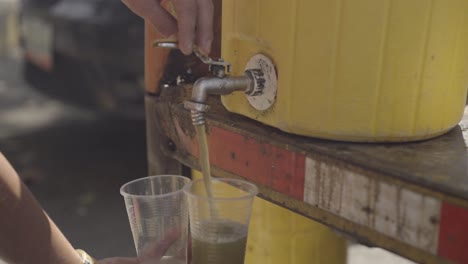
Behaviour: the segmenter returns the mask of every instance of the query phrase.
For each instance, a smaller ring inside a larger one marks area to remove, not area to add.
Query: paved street
[[[41,203],[74,245],[79,248],[84,248],[97,257],[121,255],[129,256],[134,254],[134,249],[123,200],[119,193],[119,187],[127,181],[146,175],[145,138],[144,122],[109,118],[99,118],[90,113],[84,112],[41,96],[22,82],[20,76],[20,64],[14,60],[2,60],[0,64],[0,149],[10,160]]]
[[[135,256],[135,251],[123,200],[119,193],[119,188],[123,183],[136,178],[146,176],[145,129],[143,120],[135,121],[105,117],[99,117],[92,113],[68,106],[39,94],[23,81],[21,58],[15,37],[18,33],[14,23],[16,18],[11,16],[17,11],[18,0],[0,0],[0,150],[11,162],[42,205],[70,240],[75,247],[85,249],[98,258],[113,256]]]

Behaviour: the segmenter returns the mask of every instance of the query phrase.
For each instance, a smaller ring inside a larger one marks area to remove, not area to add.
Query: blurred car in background
[[[128,10],[124,4],[117,0],[22,0],[20,15],[21,42],[24,53],[24,71],[25,79],[40,91],[66,102],[95,110],[143,117],[144,46],[144,30],[143,21]]]

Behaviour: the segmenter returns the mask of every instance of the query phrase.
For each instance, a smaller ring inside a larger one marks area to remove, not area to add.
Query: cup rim
[[[155,175],[151,176],[148,176],[136,179],[128,182],[122,185],[120,189],[120,194],[125,198],[135,197],[138,198],[145,198],[164,197],[171,196],[179,193],[183,191],[187,184],[191,183],[191,179],[187,177],[180,175]],[[162,178],[164,177],[169,177],[183,179],[188,182],[185,183],[183,187],[178,190],[162,194],[147,195],[131,194],[124,191],[125,188],[131,184],[137,182],[155,178]]]
[[[212,197],[213,200],[229,201],[240,200],[248,198],[252,198],[256,196],[258,193],[258,187],[254,184],[247,181],[243,180],[228,178],[212,178],[212,181],[223,182],[233,182],[245,184],[252,188],[252,192],[246,190],[247,194],[242,196],[229,198],[227,197]],[[199,179],[191,181],[184,186],[183,190],[186,195],[190,197],[197,197],[197,199],[209,200],[210,198],[206,196],[197,195],[190,192],[190,189],[195,183],[204,181],[202,180],[204,179]]]

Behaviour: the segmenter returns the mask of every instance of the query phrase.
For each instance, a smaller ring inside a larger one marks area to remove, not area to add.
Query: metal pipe
[[[255,80],[250,73],[246,72],[246,74],[242,76],[216,77],[207,77],[197,80],[194,85],[192,91],[192,96],[190,101],[185,101],[184,104],[185,108],[191,110],[192,123],[196,126],[200,126],[205,124],[204,113],[208,111],[209,107],[206,103],[209,94],[216,95],[226,95],[236,91],[241,91],[250,92],[254,90]]]
[[[247,76],[238,76],[234,77],[230,76],[230,77],[219,78],[213,77],[208,77],[202,78],[196,81],[193,87],[191,101],[198,103],[206,103],[208,94],[220,95],[224,95],[229,94],[235,91],[245,91],[250,90],[253,83],[252,79]]]

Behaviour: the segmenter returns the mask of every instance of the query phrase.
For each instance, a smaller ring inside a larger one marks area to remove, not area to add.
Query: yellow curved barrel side
[[[278,73],[278,89],[276,102],[272,108],[262,112],[251,107],[242,92],[223,97],[223,103],[229,111],[241,114],[288,132],[307,136],[339,140],[375,142],[384,141],[411,141],[437,136],[456,126],[462,116],[468,84],[468,0],[305,0],[223,0],[222,57],[232,63],[234,75],[242,74],[246,63],[254,54],[261,53],[270,57],[276,65]]]
[[[325,226],[285,209],[264,200],[260,198],[256,197],[254,203],[251,219],[246,252],[245,264],[309,264],[313,263],[336,264],[345,264],[347,255],[347,244],[346,240],[342,238]],[[200,172],[194,170],[192,173],[192,179],[198,179],[202,177]]]

